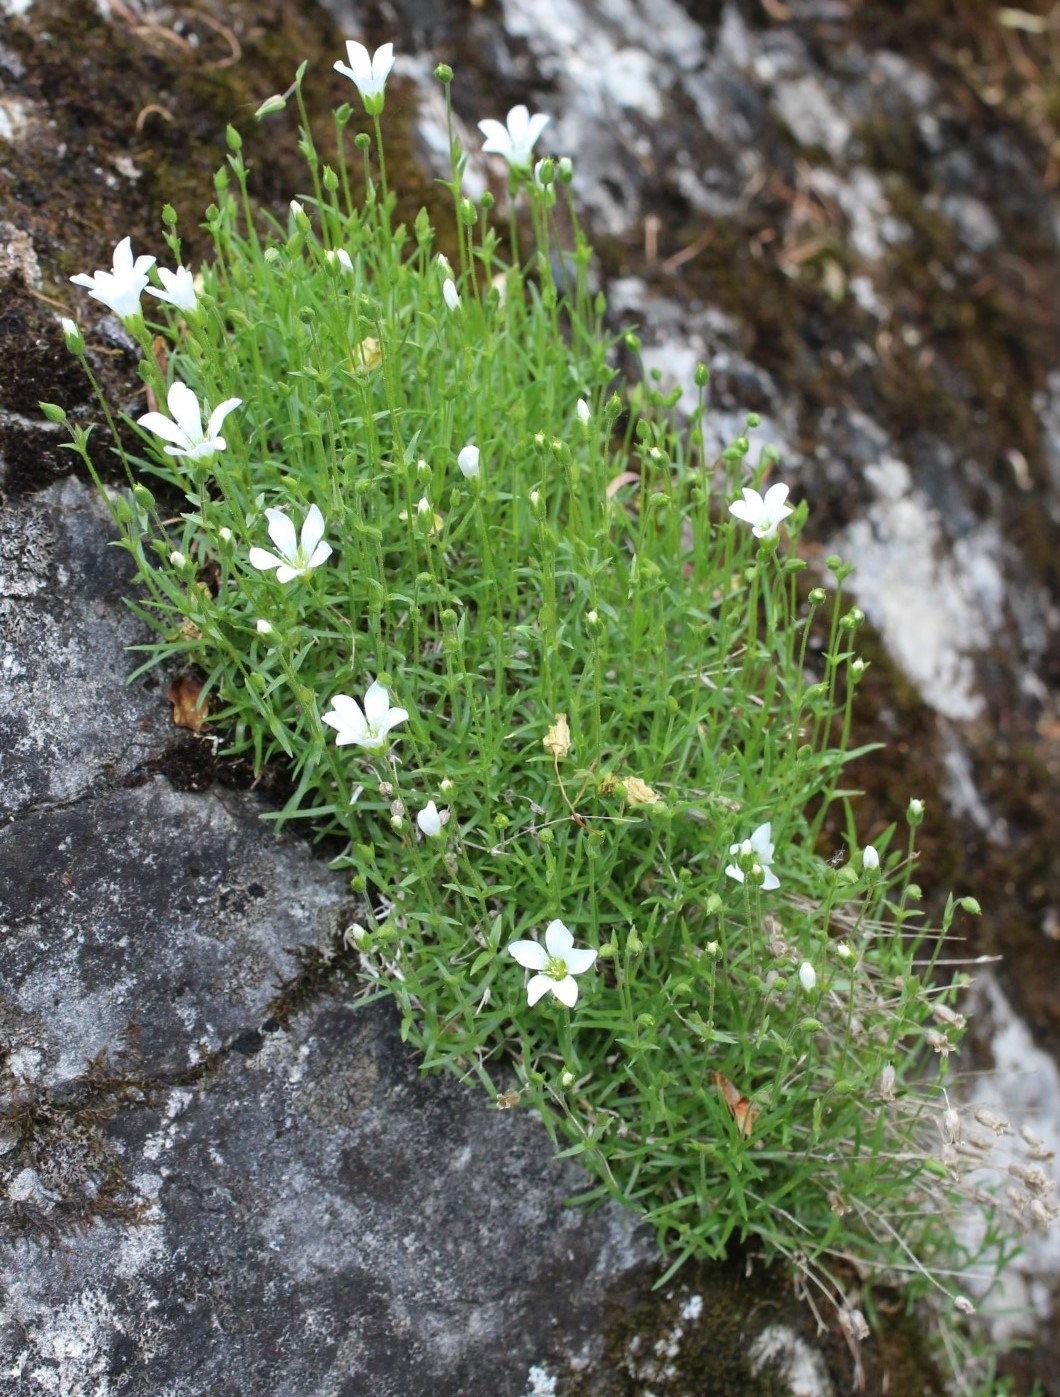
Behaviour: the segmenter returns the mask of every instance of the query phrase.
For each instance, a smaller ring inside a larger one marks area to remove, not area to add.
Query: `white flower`
[[[296,540],[295,528],[292,520],[282,510],[271,508],[264,511],[269,521],[268,532],[280,556],[257,547],[250,548],[248,558],[252,566],[263,571],[277,568],[276,579],[283,585],[325,562],[332,552],[331,546],[323,540],[325,522],[317,504],[312,504],[302,525],[300,538]]]
[[[445,822],[442,815],[437,808],[435,802],[431,799],[424,808],[419,811],[416,817],[417,826],[425,836],[433,838],[440,835]]]
[[[339,60],[334,63],[335,70],[351,79],[358,89],[367,114],[377,116],[382,112],[385,101],[385,85],[394,63],[393,43],[383,44],[372,56],[364,45],[354,40],[347,40],[346,47],[349,61],[348,65]]]
[[[334,250],[325,251],[325,259],[329,266],[336,267],[348,274],[352,273],[354,269],[352,260],[348,252],[344,248]]]
[[[573,977],[589,970],[596,961],[598,951],[590,949],[575,949],[573,936],[563,922],[557,919],[550,922],[545,932],[544,945],[528,940],[512,942],[507,949],[520,965],[537,972],[527,984],[528,1002],[531,1007],[549,991],[568,1007],[574,1007],[578,997],[578,986]]]
[[[458,467],[465,478],[469,480],[478,478],[480,474],[480,450],[475,444],[467,444],[458,455]]]
[[[355,699],[342,693],[332,698],[332,711],[323,715],[323,721],[337,730],[337,745],[357,745],[369,749],[377,749],[385,746],[388,734],[394,726],[407,720],[410,715],[403,708],[391,708],[388,689],[377,681],[373,681],[365,695],[363,711]]]
[[[153,256],[141,255],[134,260],[131,247],[131,238],[125,237],[114,248],[112,270],[97,270],[94,275],[78,274],[70,278],[73,283],[88,288],[91,296],[105,305],[124,321],[139,315],[141,294],[148,284],[147,272],[156,260]]]
[[[865,847],[862,853],[862,867],[865,872],[875,872],[879,870],[880,862],[878,854],[874,846],[869,845]]]
[[[799,980],[803,990],[807,993],[812,992],[816,985],[817,981],[816,973],[812,964],[808,961],[804,961],[800,966],[798,973]]]
[[[267,619],[261,618],[256,621],[256,629],[259,634],[263,636],[267,636],[273,633],[274,629],[272,625]]]
[[[776,484],[769,488],[764,497],[752,488],[743,488],[743,499],[730,503],[729,512],[739,519],[751,525],[753,536],[764,539],[773,537],[783,519],[793,513],[793,509],[784,503],[788,494],[788,485]]]
[[[443,298],[448,309],[454,312],[460,308],[461,304],[461,299],[456,286],[452,278],[448,277],[443,281],[442,292]]]
[[[203,426],[202,410],[193,392],[177,379],[170,387],[167,394],[167,406],[173,420],[156,411],[150,412],[137,419],[138,424],[173,444],[164,448],[167,454],[186,457],[190,460],[207,460],[227,448],[224,438],[218,435],[224,418],[243,401],[235,397],[224,401],[210,413],[205,432]]]
[[[531,117],[526,106],[520,104],[509,110],[506,126],[491,118],[478,122],[479,129],[487,138],[483,145],[483,152],[502,155],[513,170],[524,170],[530,168],[533,147],[550,119],[547,115],[536,114]]]
[[[580,421],[583,425],[588,426],[591,419],[591,413],[587,403],[584,399],[580,398],[577,400],[576,411],[577,415]]]
[[[198,298],[194,283],[194,278],[190,270],[179,265],[174,273],[159,266],[158,275],[165,289],[161,290],[147,285],[148,293],[163,301],[170,303],[186,313],[195,312],[198,308]]]
[[[758,826],[749,839],[730,845],[729,853],[734,855],[739,854],[745,859],[755,856],[764,873],[763,890],[771,890],[780,886],[779,880],[772,871],[771,866],[774,855],[774,846],[771,840],[771,821]],[[726,866],[725,873],[742,884],[745,880],[744,872],[734,864]]]

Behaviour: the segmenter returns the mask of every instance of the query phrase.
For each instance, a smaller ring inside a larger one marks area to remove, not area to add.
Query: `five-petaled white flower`
[[[283,584],[303,575],[325,562],[332,552],[331,546],[323,540],[325,521],[317,505],[312,504],[302,525],[300,538],[296,539],[294,523],[287,514],[276,508],[266,509],[265,514],[269,521],[268,532],[280,556],[258,547],[251,547],[248,557],[252,566],[263,571],[275,568],[277,581]]]
[[[733,855],[739,855],[746,860],[753,856],[765,875],[761,886],[765,890],[771,890],[780,886],[779,880],[772,871],[771,866],[774,855],[774,845],[771,839],[771,822],[766,822],[755,829],[749,839],[731,845],[729,851]],[[735,864],[729,864],[725,870],[726,874],[742,884],[745,880],[744,871]]]
[[[219,434],[224,418],[243,401],[238,398],[227,399],[210,412],[205,432],[203,426],[203,410],[193,392],[179,380],[175,380],[167,392],[167,404],[172,420],[156,410],[137,418],[138,424],[173,444],[163,448],[167,454],[203,461],[226,449],[226,441]]]
[[[550,922],[545,931],[544,946],[534,941],[524,940],[511,943],[507,949],[521,966],[536,971],[527,984],[528,1002],[531,1007],[549,991],[568,1007],[574,1007],[578,997],[578,985],[573,977],[589,970],[597,960],[597,951],[592,949],[575,949],[573,935],[561,920],[556,919]]]
[[[788,494],[788,486],[778,483],[769,488],[764,497],[752,488],[743,488],[743,499],[730,503],[729,512],[739,519],[751,525],[753,536],[762,539],[773,537],[782,521],[793,512],[793,508],[784,504]]]
[[[81,273],[69,278],[73,283],[88,288],[90,295],[105,305],[124,321],[134,318],[140,314],[140,298],[148,283],[147,273],[156,261],[155,256],[143,255],[133,259],[130,237],[125,237],[114,248],[112,270],[98,270],[92,275]]]
[[[323,721],[337,730],[337,745],[356,745],[369,749],[378,749],[383,747],[392,728],[408,719],[409,713],[401,708],[391,708],[387,687],[374,680],[366,692],[363,711],[355,699],[342,693],[332,698],[332,711],[323,715]]]
[[[190,270],[179,265],[175,272],[159,266],[158,275],[163,285],[163,290],[147,286],[148,293],[163,301],[170,303],[186,313],[194,313],[198,308],[198,298],[194,283],[194,278]]]
[[[533,147],[550,119],[547,115],[537,114],[531,116],[526,106],[521,104],[512,108],[508,113],[506,125],[492,119],[481,120],[478,124],[480,130],[487,138],[483,145],[483,152],[501,155],[513,170],[527,170],[531,164]]]
[[[335,70],[351,79],[358,89],[367,114],[377,116],[383,111],[385,100],[385,85],[394,63],[393,43],[383,44],[372,56],[364,45],[354,40],[347,40],[346,46],[349,63],[345,64],[340,59],[333,64]]]

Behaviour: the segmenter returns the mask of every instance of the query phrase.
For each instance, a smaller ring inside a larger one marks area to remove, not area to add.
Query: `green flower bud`
[[[270,97],[263,102],[255,112],[256,119],[261,120],[265,117],[273,113],[284,110],[287,104],[286,99],[283,95],[278,94]]]
[[[64,316],[62,323],[66,347],[70,353],[80,356],[84,353],[85,345],[83,335],[76,322]]]

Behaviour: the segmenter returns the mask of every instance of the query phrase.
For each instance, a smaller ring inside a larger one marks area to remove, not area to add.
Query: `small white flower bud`
[[[224,526],[219,531],[219,537],[222,542],[229,543],[232,541],[233,535],[232,530],[226,526]]]
[[[467,444],[458,454],[458,466],[463,476],[469,480],[478,478],[480,474],[480,450],[475,444]]]
[[[263,636],[267,636],[273,633],[274,628],[268,620],[264,619],[258,619],[256,623],[256,629],[259,634]]]
[[[589,426],[591,419],[591,413],[587,403],[582,397],[577,400],[576,412],[580,422],[585,426]]]
[[[445,303],[449,310],[455,312],[461,307],[461,298],[454,281],[450,278],[446,278],[443,284],[442,293]]]
[[[179,550],[173,550],[169,556],[169,560],[173,567],[179,569],[183,569],[187,563],[187,559],[185,554]]]
[[[539,506],[541,497],[539,491],[533,489],[529,496],[529,501],[532,507],[536,510]]]
[[[424,808],[419,811],[416,817],[417,826],[426,837],[433,838],[440,836],[442,831],[444,821],[432,799]]]
[[[560,1079],[562,1087],[567,1090],[575,1083],[575,1075],[568,1069],[563,1072]]]
[[[874,846],[870,845],[864,848],[862,855],[862,865],[865,872],[879,872],[880,862],[878,854]]]
[[[809,961],[804,961],[801,965],[798,973],[800,982],[804,991],[808,993],[812,992],[816,986],[817,978],[814,968]]]

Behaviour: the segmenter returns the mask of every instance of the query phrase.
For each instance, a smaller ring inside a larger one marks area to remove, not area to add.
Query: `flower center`
[[[569,972],[565,960],[560,957],[548,955],[547,963],[542,973],[548,977],[558,981],[566,978]]]

